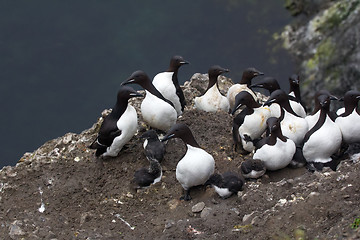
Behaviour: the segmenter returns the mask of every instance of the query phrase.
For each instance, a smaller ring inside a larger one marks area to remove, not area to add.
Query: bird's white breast
[[[301,104],[295,101],[289,101],[290,103],[290,105],[294,112],[299,116],[303,118],[306,117],[306,113],[305,110]]]
[[[229,102],[230,108],[233,109],[235,104],[235,99],[236,95],[242,91],[246,91],[250,93],[257,102],[257,97],[252,90],[248,88],[246,84],[233,84],[229,89],[226,96]]]
[[[144,99],[141,104],[141,111],[143,118],[147,124],[149,124],[151,127],[165,131],[169,130],[176,122],[177,118],[177,114],[175,109],[169,104],[161,99],[146,91],[146,95]]]
[[[174,73],[175,72],[161,72],[163,73],[158,73],[154,78],[152,83],[165,98],[169,100],[173,103],[178,115],[182,115],[180,99],[176,93],[176,89],[174,83],[173,85],[172,77]]]
[[[232,192],[230,192],[228,188],[222,188],[215,186],[213,186],[215,190],[219,195],[220,196],[223,198],[226,198],[230,196],[231,194],[232,196]]]
[[[339,127],[342,133],[343,138],[345,142],[350,143],[356,143],[360,142],[360,117],[356,111],[356,109],[354,109],[354,110],[351,114],[346,117],[337,117],[335,121],[336,123]]]
[[[204,95],[200,97],[196,97],[194,101],[195,103],[195,108],[208,112],[217,112],[215,111],[222,110],[228,112],[229,110],[229,103],[226,97],[221,95],[216,85],[216,84],[210,88]]]
[[[187,151],[183,158],[178,162],[176,169],[176,177],[177,179],[185,190],[189,189],[190,187],[204,184],[209,178],[211,174],[213,174],[215,166],[214,158],[208,153],[204,150],[200,148],[194,147],[187,144]]]
[[[122,148],[135,134],[137,130],[138,123],[136,110],[129,103],[127,107],[127,108],[117,122],[117,126],[120,131],[121,129],[121,134],[114,139],[113,142],[110,147],[108,147],[106,152],[102,155],[105,156],[110,156],[114,157],[118,155],[118,154]]]
[[[313,115],[309,115],[305,117],[306,122],[307,120],[308,126],[308,130],[312,129],[314,127],[318,120],[320,116],[320,111],[318,111]]]
[[[295,153],[296,149],[295,143],[291,140],[289,139],[285,142],[277,138],[276,144],[271,146],[266,144],[264,145],[254,153],[253,158],[255,159],[259,159],[263,161],[266,168],[266,169],[271,170],[277,170],[286,167],[291,161]]]
[[[281,122],[281,128],[283,135],[295,142],[295,144],[301,144],[304,138],[304,137],[308,130],[308,126],[307,122],[304,118],[298,117],[285,111],[284,119]]]
[[[333,154],[340,148],[342,140],[342,135],[340,130],[338,126],[327,116],[325,121],[323,125],[316,131],[312,134],[308,140],[304,143],[303,150],[303,154],[307,162],[320,162],[325,163],[333,160],[329,157]]]

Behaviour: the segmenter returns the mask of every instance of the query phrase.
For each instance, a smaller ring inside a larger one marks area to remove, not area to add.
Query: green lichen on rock
[[[318,31],[322,32],[326,32],[333,29],[339,25],[356,9],[360,2],[360,0],[355,0],[351,1],[347,0],[345,1],[341,1],[337,2],[328,9],[324,11],[322,15],[315,19],[314,23],[315,25],[314,26]]]
[[[358,42],[360,38],[360,0],[354,0],[324,1],[320,4],[312,6],[309,1],[303,0],[304,9],[312,9],[312,14],[307,15],[291,25],[286,26],[280,36],[283,40],[283,47],[289,51],[294,57],[298,65],[297,72],[301,75],[303,90],[303,95],[306,100],[311,101],[314,90],[326,89],[337,95],[342,95],[347,91],[351,89],[360,89],[360,64],[360,46]]]

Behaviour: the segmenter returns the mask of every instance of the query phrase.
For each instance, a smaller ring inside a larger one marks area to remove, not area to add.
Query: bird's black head
[[[255,68],[251,67],[246,69],[243,72],[242,79],[240,83],[243,84],[251,85],[251,81],[254,77],[262,75],[264,75],[265,74],[261,72]]]
[[[151,81],[147,74],[143,71],[142,70],[138,70],[131,74],[131,76],[120,85],[125,85],[134,83],[139,85],[143,87],[145,85]]]
[[[123,100],[127,100],[134,97],[142,97],[143,95],[134,90],[132,87],[128,86],[121,85],[119,90],[117,96],[118,101]]]
[[[318,98],[317,98],[321,107],[321,108],[328,109],[329,109],[330,105],[330,97],[327,95],[323,95],[325,94],[318,96]]]
[[[265,77],[259,82],[250,86],[250,88],[254,88],[257,87],[267,89],[271,93],[276,90],[280,89],[280,86],[277,80],[273,77]]]
[[[300,78],[298,74],[294,74],[289,77],[289,82],[290,84],[299,85],[300,81]]]
[[[266,120],[268,121],[266,121],[269,132],[272,133],[279,129],[280,127],[280,119],[275,117],[271,117]]]
[[[174,71],[178,69],[183,65],[188,64],[189,64],[189,62],[185,60],[184,59],[182,56],[176,55],[171,58],[169,67],[169,71]]]
[[[223,73],[228,72],[229,72],[229,69],[227,69],[223,68],[218,65],[213,65],[215,66],[210,67],[208,71],[209,78],[212,77],[217,77]]]
[[[279,89],[271,93],[270,97],[269,98],[263,105],[265,106],[269,106],[273,103],[277,103],[279,104],[285,101],[288,101],[288,96],[283,90]]]
[[[158,135],[157,135],[155,130],[151,129],[152,130],[149,130],[142,134],[140,138],[145,139],[158,139]]]
[[[255,101],[253,97],[249,92],[245,91],[241,91],[236,95],[235,100],[234,108],[231,113],[233,115],[240,107],[244,105],[248,106],[249,105],[253,102]]]

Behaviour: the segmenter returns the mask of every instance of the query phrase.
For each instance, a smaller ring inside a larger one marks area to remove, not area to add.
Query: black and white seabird
[[[150,161],[150,159],[155,159],[160,163],[161,163],[164,157],[166,149],[165,148],[165,144],[159,140],[158,135],[157,135],[155,130],[151,129],[142,134],[140,138],[145,139],[143,146],[144,148],[146,158]]]
[[[250,86],[251,89],[258,87],[263,88],[269,91],[270,95],[275,91],[281,89],[279,84],[277,80],[275,78],[271,77],[265,77],[259,82]],[[306,116],[306,112],[303,106],[297,99],[297,98],[289,94],[288,97],[290,105],[294,112],[299,116],[304,118]],[[271,107],[273,117],[279,117],[279,110],[278,106],[274,105],[277,107]]]
[[[247,159],[241,163],[241,171],[243,176],[248,179],[255,179],[259,178],[265,174],[266,170],[266,169],[265,165],[263,161],[259,159]]]
[[[121,86],[118,92],[117,97],[117,101],[110,114],[104,118],[103,122],[101,126],[97,137],[93,143],[88,147],[92,149],[96,149],[96,157],[106,157],[108,156],[113,157],[117,156],[120,151],[125,144],[134,136],[137,130],[138,123],[136,110],[129,103],[128,105],[128,100],[133,97],[138,97],[143,96],[130,87],[126,86]]]
[[[267,125],[269,129],[269,136],[263,139],[257,143],[257,148],[253,156],[254,159],[259,159],[264,162],[264,164],[267,170],[276,170],[281,169],[287,166],[291,161],[295,153],[296,149],[295,143],[290,139],[284,136],[281,129],[280,124],[280,119],[272,117],[267,120]]]
[[[360,143],[360,110],[358,106],[358,103],[360,99],[360,92],[355,90],[351,90],[346,92],[343,99],[344,101],[344,110],[338,111],[342,113],[336,118],[335,122],[339,127],[342,133],[343,141],[348,144],[355,143]]]
[[[184,95],[179,83],[178,78],[178,71],[181,66],[190,63],[186,61],[180,56],[176,55],[171,58],[169,68],[164,72],[158,73],[153,79],[152,83],[164,97],[172,102],[177,112],[178,116],[179,116],[183,113],[186,103]]]
[[[140,85],[144,90],[145,88],[146,95],[144,99],[141,104],[141,111],[144,121],[152,127],[159,130],[166,131],[170,129],[176,122],[177,118],[177,113],[172,102],[165,98],[155,87],[152,83],[150,79],[144,71],[138,70],[131,75],[127,80],[122,83],[122,85],[134,83]]]
[[[152,184],[154,184],[161,181],[162,176],[162,169],[160,164],[157,160],[152,158],[148,158],[150,165],[148,168],[142,168],[137,170],[134,174],[133,184],[134,182],[135,184],[135,188],[143,188],[148,187]]]
[[[298,74],[294,74],[289,77],[289,91],[288,95],[294,97],[297,102],[301,104],[305,113],[304,116],[306,116],[306,107],[303,101],[302,100],[300,89],[300,78]],[[300,113],[299,115],[301,115]]]
[[[232,172],[226,172],[222,174],[212,174],[205,184],[206,185],[210,185],[214,188],[217,193],[221,198],[225,199],[229,197],[234,194],[236,194],[240,191],[242,191],[244,183],[244,180],[242,176],[236,173]]]
[[[315,125],[318,120],[319,119],[321,106],[318,97],[321,95],[325,95],[329,96],[329,99],[332,100],[338,100],[338,98],[330,94],[330,92],[326,90],[320,90],[316,92],[314,96],[314,107],[313,111],[306,116],[305,119],[307,121],[308,125],[308,130],[309,130]],[[333,119],[335,119],[337,116],[335,112],[329,111],[329,116]]]
[[[308,130],[308,126],[307,121],[303,118],[299,117],[293,110],[290,105],[288,95],[284,91],[279,89],[272,92],[268,100],[264,104],[264,106],[269,106],[273,103],[278,103],[280,107],[281,115],[280,114],[281,128],[282,134],[290,139],[295,142],[295,144],[299,145],[303,142],[304,137]]]
[[[253,141],[261,137],[266,129],[266,120],[271,117],[271,113],[270,108],[266,106],[262,106],[254,100],[253,96],[247,91],[242,91],[236,96],[235,100],[235,104],[232,113],[233,114],[242,106],[246,106],[233,120],[233,138],[235,146],[236,151],[239,145],[244,151],[251,152],[255,149]]]
[[[342,141],[342,135],[339,127],[334,121],[329,114],[330,104],[330,97],[327,95],[320,95],[318,99],[321,106],[319,119],[316,123],[306,134],[304,139],[303,150],[303,155],[306,160],[309,164],[313,164],[317,170],[321,170],[325,166],[329,166],[331,169],[336,170],[337,163],[337,159],[332,159],[332,155],[336,153],[340,148]]]
[[[257,96],[255,94],[249,87],[250,87],[252,83],[252,79],[256,77],[257,76],[264,75],[264,73],[263,73],[258,70],[254,68],[248,68],[243,71],[243,73],[242,78],[239,83],[232,85],[229,89],[227,93],[227,98],[229,102],[231,110],[232,108],[233,110],[235,102],[235,98],[238,93],[242,91],[247,91],[251,94],[252,94],[255,100],[257,100]]]
[[[230,106],[227,98],[221,94],[218,88],[217,79],[218,81],[218,76],[222,74],[222,73],[229,72],[229,70],[221,67],[217,65],[214,65],[208,70],[209,82],[208,86],[205,93],[201,96],[199,97],[195,97],[194,101],[195,105],[194,105],[196,109],[201,110],[208,112],[215,112],[219,110],[221,110],[227,112],[229,111]]]
[[[180,138],[186,145],[187,150],[185,154],[178,163],[176,169],[176,178],[182,186],[186,193],[179,199],[187,201],[191,200],[190,193],[191,186],[192,187],[205,184],[209,177],[214,173],[215,163],[214,158],[208,153],[199,146],[194,137],[190,129],[186,125],[182,123],[178,123],[171,128],[167,133],[162,140],[163,141],[173,138]]]

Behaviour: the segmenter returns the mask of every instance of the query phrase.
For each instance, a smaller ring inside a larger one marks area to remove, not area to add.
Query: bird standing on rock
[[[159,130],[166,131],[170,129],[176,122],[177,118],[177,113],[172,102],[166,99],[155,87],[152,83],[150,79],[145,72],[140,70],[133,73],[127,80],[122,83],[122,85],[135,83],[139,85],[145,89],[146,94],[144,99],[141,104],[141,111],[144,121],[152,127]]]
[[[247,91],[251,94],[252,94],[255,100],[257,101],[257,97],[253,91],[249,88],[251,84],[253,78],[257,76],[264,75],[264,73],[263,73],[258,70],[254,68],[248,68],[243,71],[242,77],[239,83],[232,85],[229,89],[227,93],[227,98],[229,102],[230,106],[230,110],[234,108],[235,100],[235,98],[238,93],[242,91]]]
[[[177,55],[172,57],[170,61],[170,65],[167,71],[159,73],[154,77],[152,83],[164,97],[172,102],[177,112],[178,117],[183,113],[186,103],[184,95],[182,90],[179,84],[178,77],[178,71],[180,67],[184,65],[190,63],[183,59],[183,57]]]
[[[221,110],[227,112],[229,111],[229,103],[226,97],[221,94],[218,88],[217,82],[218,80],[218,76],[222,74],[222,73],[229,72],[229,70],[221,67],[217,65],[213,66],[208,70],[209,82],[208,86],[205,93],[201,96],[199,97],[195,97],[194,101],[195,105],[195,108],[201,110],[208,112],[215,112],[219,110]]]
[[[191,200],[190,191],[191,187],[202,185],[206,182],[214,171],[215,166],[215,162],[213,157],[199,146],[194,137],[190,129],[185,124],[179,123],[171,128],[167,133],[162,140],[163,141],[173,138],[180,138],[186,145],[187,150],[185,154],[182,158],[178,163],[176,169],[176,178],[182,186],[186,193],[179,199],[188,201]]]
[[[105,117],[101,126],[97,137],[93,143],[88,147],[91,149],[96,149],[96,156],[98,157],[102,156],[103,157],[116,157],[122,148],[136,133],[138,124],[137,119],[137,114],[135,108],[128,104],[128,100],[133,97],[138,97],[143,96],[130,87],[125,86],[121,86],[118,92],[117,97],[117,101],[114,107],[109,115]]]

